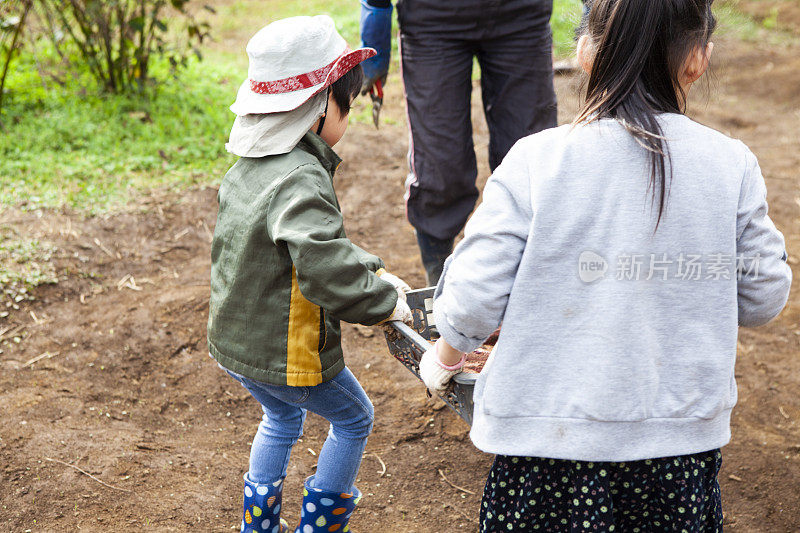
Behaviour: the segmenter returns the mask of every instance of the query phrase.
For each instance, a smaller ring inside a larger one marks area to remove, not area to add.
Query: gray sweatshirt
[[[555,128],[520,140],[485,186],[483,201],[467,225],[465,237],[448,260],[435,296],[434,315],[438,331],[450,345],[467,353],[477,347],[502,323],[500,339],[475,387],[472,441],[481,450],[497,454],[593,461],[627,461],[695,453],[721,447],[730,440],[730,412],[738,397],[734,374],[738,326],[761,326],[778,315],[787,301],[791,280],[783,237],[768,216],[765,183],[755,157],[743,144],[680,115],[661,115],[660,119],[672,158],[673,175],[663,216],[656,232],[657,204],[653,208],[647,154],[618,122],[606,119],[589,125]]]

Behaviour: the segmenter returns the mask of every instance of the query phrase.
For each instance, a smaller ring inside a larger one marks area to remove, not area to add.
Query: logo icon
[[[579,276],[582,281],[586,283],[591,283],[604,278],[609,266],[607,261],[602,256],[590,251],[584,251],[579,257]]]

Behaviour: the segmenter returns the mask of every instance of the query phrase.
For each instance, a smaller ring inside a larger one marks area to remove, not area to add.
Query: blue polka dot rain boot
[[[348,522],[361,497],[361,492],[354,488],[354,493],[337,493],[329,492],[313,487],[314,476],[310,476],[305,482],[301,514],[301,521],[293,533],[312,533],[333,532],[346,533],[350,532]]]
[[[283,485],[283,479],[273,483],[261,484],[250,481],[247,472],[244,476],[244,502],[243,519],[241,527],[241,533],[286,533],[290,531],[288,524],[285,520],[280,519]]]

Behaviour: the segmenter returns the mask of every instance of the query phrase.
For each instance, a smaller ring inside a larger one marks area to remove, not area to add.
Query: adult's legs
[[[529,22],[526,29],[506,35],[495,36],[482,41],[478,53],[478,59],[481,69],[481,80],[483,103],[490,134],[489,160],[492,171],[498,166],[509,150],[519,139],[557,125],[557,104],[553,81],[552,50],[552,36],[549,20],[552,7],[548,2],[534,2],[528,14]]]
[[[402,73],[406,96],[410,134],[409,160],[410,170],[407,182],[406,203],[408,220],[417,230],[423,261],[430,282],[436,283],[444,260],[451,251],[453,240],[463,227],[478,198],[478,191],[475,185],[477,167],[472,138],[470,99],[472,86],[471,77],[474,49],[469,42],[452,37],[440,38],[429,34],[419,37],[401,33],[400,44]]]
[[[454,243],[454,238],[444,239],[438,239],[417,229],[416,235],[426,278],[426,285],[429,287],[437,285],[443,271],[445,261],[452,254]]]

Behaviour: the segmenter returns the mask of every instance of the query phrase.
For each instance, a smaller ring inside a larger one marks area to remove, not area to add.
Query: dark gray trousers
[[[490,133],[489,160],[492,171],[497,167],[513,144],[520,138],[557,125],[557,106],[553,83],[552,58],[552,37],[549,23],[553,0],[400,0],[397,5],[400,28],[401,71],[405,88],[411,137],[409,155],[410,172],[407,184],[406,205],[409,222],[418,230],[438,239],[451,239],[460,232],[473,209],[479,194],[476,186],[477,168],[472,136],[470,105],[473,62],[476,57],[480,66],[483,105]]]

